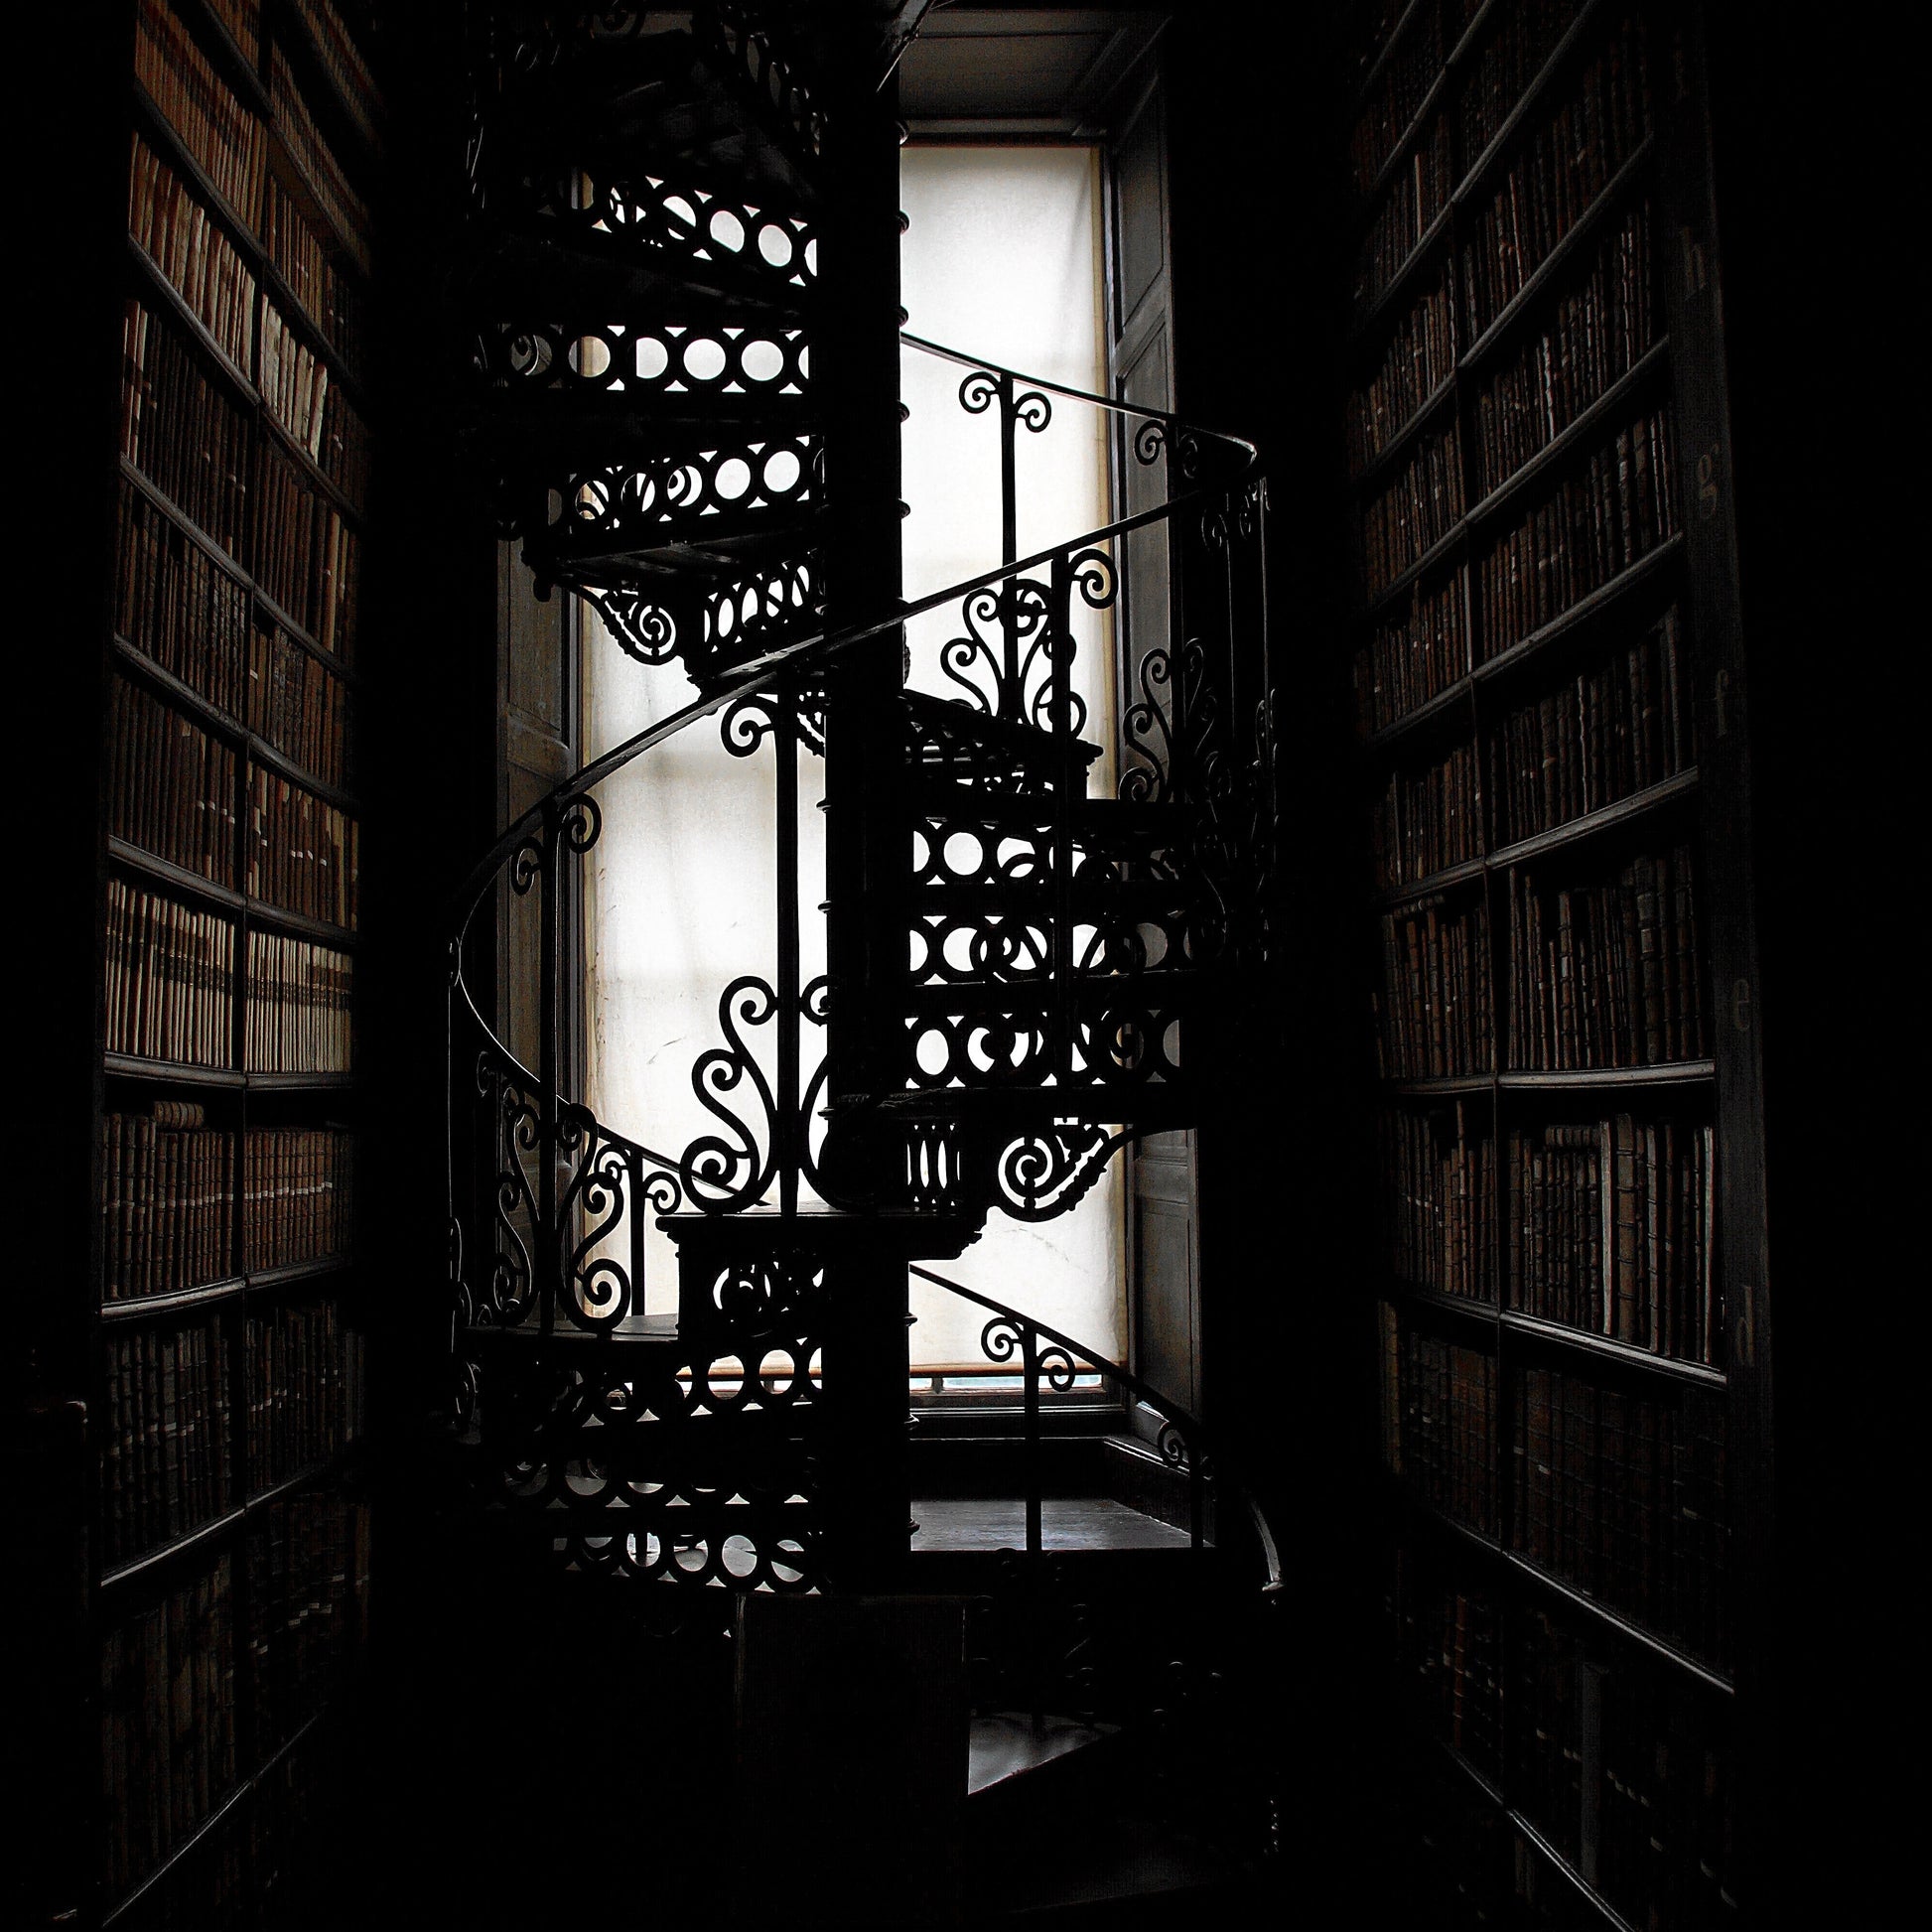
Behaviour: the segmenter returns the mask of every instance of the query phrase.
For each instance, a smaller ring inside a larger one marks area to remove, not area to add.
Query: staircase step
[[[1047,1552],[1190,1552],[1188,1534],[1107,1497],[1046,1497],[1041,1504],[1042,1541]],[[914,1498],[911,1514],[920,1527],[909,1543],[913,1555],[1024,1550],[1026,1543],[1026,1503],[1019,1497],[979,1498]]]
[[[523,305],[537,292],[554,312],[598,311],[615,321],[628,316],[719,324],[805,326],[816,310],[811,286],[793,279],[790,261],[775,266],[749,250],[698,253],[672,239],[600,229],[531,206],[493,207],[486,232],[479,232],[476,257],[467,269],[463,292],[474,314],[498,314],[503,304]],[[744,214],[756,220],[759,210],[746,207]]]
[[[929,772],[948,763],[953,750],[987,754],[1017,761],[1028,769],[1057,773],[1064,765],[1085,767],[1101,756],[1102,747],[1076,738],[1057,736],[1027,724],[997,718],[962,702],[908,688],[901,696],[915,734],[923,734],[930,742],[913,744],[914,759]]]
[[[549,459],[559,467],[627,462],[644,446],[657,455],[664,435],[674,433],[681,444],[709,449],[792,441],[818,429],[822,412],[812,396],[795,392],[663,390],[639,386],[617,392],[592,389],[566,381],[514,382],[505,390],[491,389],[470,402],[458,432],[525,465]]]
[[[902,1009],[907,1016],[953,1018],[996,1016],[1044,1019],[1056,1011],[1063,994],[1074,1013],[1091,1018],[1094,1012],[1112,1013],[1124,1005],[1171,1019],[1195,1003],[1195,995],[1208,983],[1202,974],[1188,969],[1153,968],[1133,974],[1111,972],[1100,966],[1060,984],[1040,976],[1012,980],[962,979],[907,988]]]
[[[968,1796],[1015,1789],[1021,1780],[1033,1778],[1046,1766],[1097,1745],[1119,1734],[1118,1725],[1084,1723],[1069,1718],[1046,1716],[1036,1724],[1031,1717],[1017,1714],[996,1714],[972,1719],[969,1735]]]
[[[1186,1084],[1173,1080],[1108,1083],[1097,1080],[1052,1086],[939,1087],[895,1091],[881,1095],[852,1094],[832,1101],[826,1109],[829,1118],[864,1111],[899,1121],[954,1122],[1020,1131],[1069,1119],[1135,1126],[1147,1131],[1192,1126],[1198,1114],[1198,1101]]]

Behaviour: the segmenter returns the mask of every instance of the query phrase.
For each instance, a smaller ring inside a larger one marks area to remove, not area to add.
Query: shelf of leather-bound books
[[[307,1491],[323,1490],[360,1464],[365,1452],[358,1439],[250,1493],[246,1498],[126,1558],[101,1569],[98,1587],[109,1592],[180,1562],[197,1551],[215,1546],[280,1501]]]
[[[348,140],[362,165],[376,165],[382,160],[385,108],[365,58],[334,8],[318,7],[313,0],[271,0],[276,49],[295,68],[297,81],[310,106],[328,115],[331,133]]]
[[[250,1922],[262,1856],[275,1856],[263,1829],[296,1821],[274,1817],[289,1795],[291,1776],[345,1706],[366,1642],[366,1519],[355,1506],[340,1498],[316,1497],[313,1505],[284,1500],[274,1529],[223,1552],[199,1574],[182,1579],[145,1605],[128,1604],[103,1634],[101,1725],[102,1852],[96,1923],[123,1925]],[[138,1716],[160,1685],[176,1721],[160,1738]],[[180,1650],[198,1662],[183,1681],[172,1673]]]
[[[1731,1745],[1728,1700],[1709,1686],[1657,1668],[1649,1654],[1558,1605],[1534,1605],[1492,1589],[1476,1566],[1435,1560],[1422,1544],[1396,1548],[1391,1610],[1405,1715],[1475,1793],[1507,1814],[1513,1828],[1605,1923],[1623,1925],[1634,1919],[1667,1932],[1687,1932],[1732,1922],[1725,1876]]]
[[[1520,1330],[1497,1330],[1399,1298],[1382,1301],[1382,1463],[1407,1509],[1551,1598],[1560,1598],[1710,1687],[1731,1688],[1725,1646],[1728,1534],[1725,1513],[1725,1393],[1722,1384],[1656,1377],[1643,1365],[1584,1355],[1567,1339],[1556,1347]]]

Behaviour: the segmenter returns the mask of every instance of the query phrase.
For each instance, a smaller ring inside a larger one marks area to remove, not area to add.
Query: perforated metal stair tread
[[[1042,1539],[1046,1552],[1189,1551],[1188,1534],[1107,1497],[1047,1498],[1041,1502]],[[1026,1504],[1022,1498],[947,1498],[914,1499],[910,1510],[919,1527],[909,1545],[914,1554],[1024,1550],[1026,1543]]]

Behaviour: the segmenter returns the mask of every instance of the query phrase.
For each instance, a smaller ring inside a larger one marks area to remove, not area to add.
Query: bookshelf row
[[[1590,1113],[1571,1096],[1539,1098],[1535,1116],[1505,1123],[1500,1163],[1489,1108],[1481,1098],[1460,1098],[1432,1108],[1385,1107],[1376,1118],[1377,1216],[1387,1280],[1456,1304],[1497,1311],[1518,1326],[1572,1337],[1647,1362],[1666,1361],[1682,1372],[1722,1374],[1725,1310],[1715,1252],[1718,1196],[1715,1130],[1708,1110],[1672,1106]]]
[[[139,0],[135,52],[136,119],[163,129],[176,168],[190,171],[199,202],[227,228],[232,246],[265,259],[329,349],[353,369],[366,332],[362,288],[369,274],[367,202],[317,121],[303,76],[321,81],[317,94],[334,125],[353,133],[356,115],[337,111],[344,99],[320,63],[289,59],[279,34],[262,61],[248,61],[204,0]],[[328,24],[322,34],[345,48],[353,47],[333,7],[302,5],[298,10]],[[355,172],[363,171],[375,157],[359,152]]]
[[[342,1126],[211,1125],[203,1103],[161,1098],[142,1113],[109,1112],[101,1119],[102,1303],[132,1307],[157,1297],[174,1300],[230,1282],[272,1283],[297,1269],[340,1264],[348,1251],[354,1213],[354,1138]]]
[[[361,54],[330,0],[129,0],[133,71],[124,77],[124,231],[102,273],[122,320],[117,466],[106,602],[100,755],[100,1013],[89,1334],[93,1638],[100,1669],[85,1702],[99,1739],[90,1875],[80,1916],[129,1928],[250,1923],[317,1802],[322,1716],[351,1676],[366,1626],[368,1513],[344,1493],[368,1440],[367,1349],[356,1267],[353,1151],[353,1008],[361,819],[352,755],[369,486],[369,202],[380,116]]]
[[[110,857],[116,864],[232,910],[248,910],[254,921],[307,932],[352,949],[357,922],[358,822],[352,811],[320,790],[255,759],[240,743],[166,701],[144,680],[115,673],[109,691]]]
[[[1433,1300],[1397,1294],[1377,1302],[1382,1467],[1395,1484],[1408,1514],[1439,1526],[1487,1560],[1500,1589],[1506,1577],[1524,1580],[1545,1603],[1559,1600],[1688,1678],[1728,1696],[1731,1689],[1725,1389],[1713,1379],[1649,1375],[1643,1363],[1544,1346],[1545,1337],[1526,1325],[1488,1329],[1456,1318]]]
[[[254,929],[178,896],[109,877],[105,898],[106,1043],[109,1069],[141,1072],[164,1067],[207,1082],[346,1076],[351,1072],[353,961],[340,946],[286,933]]]
[[[324,1720],[366,1645],[369,1563],[368,1507],[318,1488],[282,1492],[253,1511],[239,1537],[190,1574],[163,1581],[104,1624],[99,1645],[100,1883],[107,1918],[133,1923],[131,1909],[208,1840]]]
[[[1358,138],[1354,171],[1365,232],[1355,291],[1358,321],[1377,321],[1391,295],[1445,238],[1453,215],[1484,217],[1514,200],[1516,220],[1545,236],[1588,200],[1589,190],[1640,146],[1652,103],[1639,10],[1612,0],[1530,0],[1530,4],[1481,7],[1468,21],[1381,163],[1365,177],[1362,158],[1372,151]],[[1425,35],[1408,41],[1408,56],[1425,60],[1442,38]],[[1460,96],[1452,112],[1448,97],[1460,82]],[[1404,62],[1386,79],[1401,82]],[[1357,130],[1374,134],[1373,116]],[[1449,0],[1452,23],[1460,0]]]
[[[103,1584],[234,1517],[252,1502],[337,1461],[366,1435],[366,1347],[362,1332],[344,1318],[339,1302],[329,1300],[250,1306],[244,1315],[228,1307],[193,1308],[149,1323],[102,1331],[99,1466]]]
[[[1728,1883],[1732,1738],[1725,1702],[1698,1684],[1656,1675],[1619,1635],[1569,1615],[1568,1607],[1525,1604],[1500,1593],[1453,1551],[1412,1534],[1393,1547],[1384,1603],[1400,1711],[1436,1749],[1453,1787],[1438,1799],[1452,1814],[1473,1799],[1477,1812],[1453,1838],[1465,1897],[1473,1890],[1489,1922],[1504,1922],[1504,1901],[1533,1907],[1518,1923],[1648,1929],[1652,1932],[1713,1932],[1738,1922]]]
[[[1375,1239],[1363,1273],[1376,1306],[1391,1543],[1425,1568],[1394,1589],[1397,1682],[1408,1682],[1432,1737],[1412,1837],[1440,1866],[1453,1923],[1709,1929],[1736,1922],[1731,1817],[1750,1763],[1728,1764],[1723,1734],[1750,1669],[1732,1604],[1755,1571],[1754,1534],[1728,1470],[1731,1411],[1756,1400],[1735,1264],[1751,1233],[1720,1221],[1743,1196],[1752,1142],[1712,999],[1737,972],[1729,798],[1736,758],[1706,698],[1734,645],[1721,621],[1714,397],[1723,367],[1710,289],[1694,23],[1620,0],[1426,0],[1403,11],[1370,61],[1349,160],[1364,205],[1343,454],[1360,520],[1358,624],[1349,649],[1380,968],[1376,978]]]

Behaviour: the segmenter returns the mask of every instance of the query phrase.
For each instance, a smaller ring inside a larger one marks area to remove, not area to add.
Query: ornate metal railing
[[[1035,1219],[1069,1206],[1128,1132],[1108,1132],[1179,1073],[1168,997],[1177,965],[1197,970],[1266,939],[1263,897],[1275,785],[1263,711],[1250,758],[1239,755],[1228,722],[1267,653],[1263,558],[1265,495],[1252,444],[906,337],[908,348],[962,364],[961,407],[998,416],[1002,446],[1002,562],[861,624],[815,632],[743,660],[685,706],[582,767],[521,816],[473,868],[460,891],[450,961],[448,1171],[453,1323],[610,1332],[643,1311],[643,1230],[647,1214],[797,1208],[801,1184],[836,1198],[821,1168],[824,1063],[809,1071],[802,1035],[822,1033],[838,989],[800,981],[794,746],[822,752],[824,678],[849,653],[928,613],[958,607],[964,632],[940,657],[963,702],[928,704],[920,750],[940,782],[956,771],[967,806],[984,790],[1038,804],[1027,879],[987,861],[977,882],[995,909],[968,936],[981,977],[975,1010],[938,965],[911,995],[915,1023],[947,1031],[947,1063],[935,1074],[908,1062],[899,1092],[875,1097],[885,1114],[918,1088],[934,1105],[896,1124],[904,1173],[849,1203],[979,1214],[991,1203]],[[693,1088],[719,1125],[672,1158],[599,1120],[571,1086],[569,921],[581,900],[573,872],[602,836],[601,788],[658,747],[718,713],[727,750],[746,757],[768,738],[780,747],[774,837],[778,855],[777,956],[771,976],[739,974],[718,1008],[725,1043],[698,1056]],[[1071,757],[1081,720],[1070,682],[1073,602],[1108,609],[1121,589],[1117,546],[1163,525],[1169,535],[1170,634],[1135,666],[1140,695],[1122,717],[1122,805],[1188,807],[1184,831],[1135,845],[1112,825],[1084,827],[1084,762]],[[1185,486],[1156,505],[1023,557],[1017,551],[1017,436],[1045,426],[1054,399],[1102,410],[1131,428],[1130,460],[1147,466],[1168,455]],[[501,894],[535,906],[535,1065],[506,1045],[475,994],[469,964],[484,911]],[[1054,1087],[1054,1122],[979,1129],[943,1117],[956,1092],[973,1085]],[[1076,895],[1139,879],[1110,919],[1082,913]],[[1070,755],[1059,771],[1028,761],[1055,745]],[[464,1145],[486,1172],[476,1187]]]
[[[1054,1328],[973,1289],[915,1263],[910,1275],[987,1311],[990,1316],[982,1329],[981,1348],[990,1363],[1018,1366],[1022,1384],[1026,1542],[1024,1555],[1035,1564],[1044,1558],[1041,1388],[1069,1391],[1078,1377],[1093,1376],[1153,1411],[1161,1421],[1155,1446],[1164,1462],[1186,1476],[1189,1547],[1199,1551],[1211,1541],[1210,1520],[1220,1496],[1230,1494],[1238,1501],[1259,1553],[1266,1592],[1277,1592],[1283,1585],[1279,1550],[1265,1511],[1253,1491],[1231,1476],[1205,1426],[1183,1408],[1139,1377]]]

